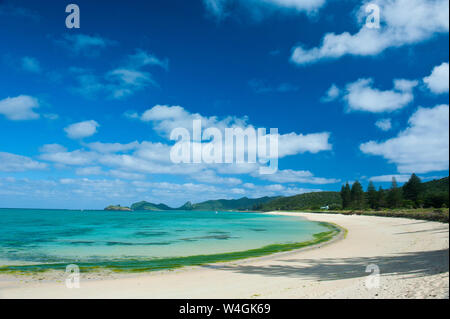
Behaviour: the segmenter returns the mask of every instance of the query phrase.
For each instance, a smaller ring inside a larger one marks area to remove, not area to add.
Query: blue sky
[[[67,29],[64,2],[0,1],[0,207],[101,208],[108,204],[128,205],[138,199],[175,205],[209,199],[289,195],[318,190],[339,190],[342,182],[360,180],[365,186],[370,180],[386,188],[393,174],[402,182],[414,171],[425,180],[448,175],[448,70],[449,52],[448,0],[373,0],[380,8],[380,29],[366,28],[366,1],[306,0],[250,0],[134,1],[126,4],[118,1],[80,1],[81,29]],[[230,123],[241,127],[278,128],[280,149],[279,169],[276,174],[264,176],[257,174],[257,165],[193,164],[173,165],[168,154],[174,142],[169,140],[170,128],[189,125],[195,117],[207,124],[223,128]]]

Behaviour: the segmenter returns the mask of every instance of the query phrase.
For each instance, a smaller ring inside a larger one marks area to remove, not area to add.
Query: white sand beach
[[[301,213],[274,213],[289,215],[299,215],[312,220],[336,223],[349,231],[346,237],[317,247],[234,262],[187,268],[177,270],[138,274],[119,274],[109,275],[81,274],[80,288],[67,289],[63,278],[56,279],[46,275],[22,276],[0,275],[0,298],[449,298],[449,224],[416,220],[367,216]],[[366,286],[367,277],[366,268],[370,263],[378,266],[380,271],[380,280],[378,288]]]

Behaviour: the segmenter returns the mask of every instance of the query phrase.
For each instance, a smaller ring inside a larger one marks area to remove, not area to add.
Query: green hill
[[[144,201],[132,204],[131,207],[132,210],[163,211],[172,210],[183,210],[206,211],[231,210],[251,210],[260,205],[264,204],[280,197],[265,197],[253,199],[242,197],[244,198],[229,200],[222,199],[218,200],[211,200],[195,204],[188,202],[180,207],[176,208],[172,208],[164,204],[156,204]]]
[[[438,180],[434,180],[427,182],[423,183],[423,201],[424,207],[433,207],[437,208],[444,207],[449,207],[449,177],[446,177]]]
[[[318,192],[306,193],[288,197],[265,197],[252,199],[245,197],[239,199],[225,200],[227,199],[214,200],[210,200],[194,204],[188,202],[177,208],[172,208],[164,204],[156,204],[144,201],[138,202],[131,205],[131,210],[163,211],[176,210],[210,211],[239,210],[256,210],[260,211],[317,209],[323,206],[328,206],[332,209],[337,209],[334,207],[341,207],[342,203],[341,197],[339,192],[328,191],[324,192]],[[449,176],[441,179],[422,183],[423,189],[425,207],[448,207],[449,197]],[[106,208],[108,210],[127,210],[130,208],[117,206],[111,206]]]
[[[231,210],[252,210],[259,206],[269,202],[280,197],[265,197],[253,199],[245,197],[239,199],[233,200],[227,200],[223,199],[217,200],[211,200],[195,204],[192,204],[189,202],[182,206],[180,209],[201,211],[208,211]],[[192,208],[188,209],[189,205]]]
[[[130,211],[132,210],[128,207],[124,207],[119,205],[111,205],[103,209],[106,211]]]
[[[140,201],[142,202],[135,203],[131,205],[131,209],[134,211],[144,210],[149,211],[157,211],[172,210],[172,208],[164,204],[156,204],[144,201]]]
[[[422,184],[424,188],[424,192],[427,193],[449,193],[449,177],[446,177],[441,179],[429,181],[430,182],[425,182]]]
[[[340,206],[342,202],[340,195],[340,193],[336,192],[326,191],[328,192],[316,192],[301,194],[293,196],[287,197],[281,197],[262,205],[262,206],[257,208],[263,211],[286,210],[318,209],[323,206],[329,205],[332,208],[334,204]]]

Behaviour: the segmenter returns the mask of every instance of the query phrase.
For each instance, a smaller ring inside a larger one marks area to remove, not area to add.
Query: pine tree
[[[419,207],[419,202],[423,196],[423,186],[421,182],[421,180],[417,175],[413,174],[412,174],[408,182],[404,184],[403,189],[403,194],[405,199],[413,201],[417,208],[418,205]]]
[[[364,198],[365,196],[364,191],[361,184],[357,181],[355,181],[352,186],[351,191],[351,204],[352,208],[359,209],[365,208],[364,207]]]
[[[342,207],[343,209],[347,209],[350,207],[351,201],[351,192],[349,184],[348,185],[348,181],[344,187],[343,185],[341,189]]]
[[[378,191],[377,194],[377,208],[385,207],[386,205],[386,195],[384,189],[380,186]]]
[[[401,206],[403,201],[402,190],[401,188],[398,188],[397,183],[395,177],[393,177],[392,180],[392,184],[391,188],[388,193],[387,198],[387,204],[389,208],[397,208]]]
[[[371,209],[374,209],[378,207],[378,194],[374,185],[372,181],[370,181],[367,190],[367,200],[368,204]]]

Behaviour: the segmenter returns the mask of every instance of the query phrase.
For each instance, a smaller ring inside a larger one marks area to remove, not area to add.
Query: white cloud
[[[38,60],[32,57],[23,57],[21,63],[22,61],[22,68],[26,71],[33,73],[39,73],[41,72],[41,68],[40,64]]]
[[[370,177],[372,178],[368,179],[374,182],[391,182],[394,177],[398,183],[399,182],[402,183],[407,181],[410,179],[411,175],[407,174],[395,174],[391,175],[385,175]]]
[[[299,12],[310,14],[316,13],[319,9],[325,5],[326,0],[203,0],[205,6],[209,13],[213,15],[219,19],[223,19],[229,15],[234,11],[239,10],[250,14],[254,19],[259,20],[266,15],[271,13],[274,11]]]
[[[341,92],[341,90],[334,84],[332,84],[330,88],[327,91],[324,97],[321,98],[321,102],[330,102],[335,100],[340,96]]]
[[[79,175],[83,176],[92,175],[103,175],[104,173],[104,172],[101,167],[97,166],[91,166],[89,167],[85,167],[79,168],[76,170],[76,174]]]
[[[110,46],[117,44],[117,42],[102,37],[97,35],[77,34],[65,34],[61,40],[56,40],[55,42],[68,50],[71,54],[76,55],[82,55],[90,57],[94,57],[99,55],[100,51]]]
[[[94,162],[98,157],[96,153],[83,151],[84,150],[77,150],[70,152],[62,149],[52,148],[54,149],[45,148],[45,147],[40,149],[45,152],[43,152],[40,157],[43,160],[47,161],[52,162],[59,165],[69,165],[73,166],[88,165]]]
[[[438,34],[448,33],[449,27],[449,0],[379,0],[375,3],[380,6],[381,28],[366,28],[365,23],[366,17],[365,8],[369,1],[365,1],[358,12],[356,17],[359,21],[361,28],[357,33],[353,34],[346,32],[339,34],[327,33],[324,37],[320,46],[309,49],[301,45],[294,48],[291,58],[292,62],[301,65],[315,63],[321,60],[341,58],[346,55],[369,56],[377,55],[388,48],[415,44],[429,39]]]
[[[0,171],[5,172],[19,172],[31,170],[40,170],[46,168],[46,164],[33,160],[31,158],[19,155],[4,152],[0,152]]]
[[[281,183],[296,183],[319,184],[330,184],[337,183],[341,180],[337,179],[331,179],[319,177],[315,177],[310,171],[301,170],[303,171],[297,171],[289,169],[284,170],[279,170],[274,174],[256,176],[262,179],[267,180],[274,182]]]
[[[51,153],[66,152],[67,150],[68,149],[59,144],[46,144],[39,148],[39,151],[42,153]]]
[[[377,127],[383,131],[389,131],[392,127],[391,119],[379,119],[375,124]]]
[[[346,102],[350,111],[365,111],[374,113],[391,112],[403,108],[414,100],[413,89],[418,83],[417,81],[413,81],[401,79],[394,80],[394,89],[383,91],[373,87],[373,79],[360,79],[352,83],[351,83],[346,86],[346,94],[343,98]]]
[[[74,67],[69,70],[74,74],[75,81],[78,83],[72,90],[86,97],[91,98],[99,94],[105,94],[114,99],[121,99],[130,96],[143,89],[150,86],[159,87],[158,83],[153,79],[152,74],[142,69],[147,66],[159,66],[168,69],[168,59],[160,60],[153,55],[139,49],[136,54],[129,55],[125,64],[111,70],[100,76],[95,74],[89,70]]]
[[[156,82],[154,82],[149,73],[141,71],[130,69],[121,68],[110,71],[105,77],[110,84],[107,88],[112,91],[112,98],[122,98],[132,94],[136,91],[140,90],[146,87],[151,84],[157,86]]]
[[[76,169],[76,174],[82,176],[87,176],[91,175],[102,176],[100,175],[114,177],[116,178],[130,180],[140,180],[145,179],[145,175],[130,172],[126,172],[119,170],[110,170],[106,171],[102,170],[102,168],[98,166],[94,166],[90,167],[86,167]]]
[[[435,171],[448,170],[449,166],[449,105],[439,105],[432,108],[419,108],[411,117],[408,122],[409,126],[396,137],[382,142],[371,141],[360,145],[360,148],[363,153],[382,156],[390,162],[396,165],[400,173],[425,173]]]
[[[329,143],[330,133],[326,132],[321,133],[316,133],[308,134],[304,135],[295,133],[283,134],[278,135],[278,141],[279,147],[278,152],[279,158],[291,155],[301,154],[302,153],[309,152],[314,154],[323,151],[328,151],[332,149],[332,145]]]
[[[165,162],[170,163],[170,152],[171,146],[161,143],[156,143],[144,141],[141,144],[137,150],[136,149],[135,155],[146,160],[161,162]]]
[[[129,110],[125,112],[124,111],[123,116],[129,119],[139,119],[140,117],[138,113],[134,111],[130,110]]]
[[[374,176],[370,178],[366,178],[369,180],[375,182],[392,182],[392,178],[395,178],[397,182],[402,183],[406,182],[410,179],[411,175],[412,174],[392,174],[390,175],[386,175]],[[446,176],[429,176],[423,177],[425,176],[418,176],[420,177],[422,181],[427,180],[440,179]]]
[[[97,131],[97,129],[99,125],[96,121],[92,120],[88,120],[90,121],[85,121],[77,123],[72,124],[65,128],[64,129],[67,134],[68,137],[72,139],[80,139],[94,135]]]
[[[210,170],[205,170],[199,174],[195,174],[191,177],[199,182],[210,184],[231,185],[238,185],[242,183],[240,179],[232,177],[221,177],[217,175],[214,171]]]
[[[433,68],[432,73],[428,76],[423,78],[423,80],[428,89],[435,94],[449,93],[449,63],[447,62]]]
[[[130,143],[125,144],[117,143],[107,143],[95,142],[87,144],[86,146],[93,150],[98,152],[101,153],[111,153],[124,152],[136,149],[139,145],[139,142],[135,141]]]
[[[39,108],[39,103],[37,99],[33,97],[25,95],[22,95],[12,98],[9,97],[0,101],[0,114],[4,115],[8,119],[16,121],[23,120],[32,120],[37,119],[41,116],[32,109]]]
[[[138,69],[143,67],[146,66],[159,66],[165,69],[166,70],[168,70],[169,62],[167,58],[163,59],[161,59],[152,54],[140,49],[139,49],[133,54],[129,55],[128,59],[130,67],[134,69]]]
[[[216,116],[206,117],[196,113],[190,113],[180,106],[157,105],[152,108],[144,112],[141,116],[141,120],[145,122],[152,122],[156,131],[166,137],[170,136],[171,131],[176,128],[185,128],[192,133],[193,120],[201,120],[203,129],[210,127],[216,127],[223,133],[226,128],[230,128],[239,127],[243,129],[254,127],[247,123],[248,118],[226,117],[220,120]],[[306,134],[298,134],[293,132],[288,134],[278,134],[278,141],[279,146],[278,153],[280,158],[285,156],[298,154],[307,152],[316,153],[323,151],[327,151],[332,149],[332,145],[329,143],[330,133],[326,132]]]

